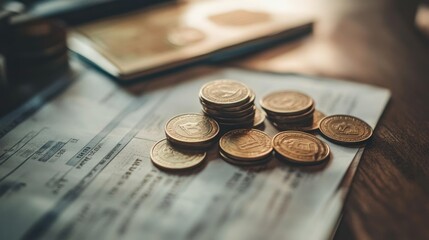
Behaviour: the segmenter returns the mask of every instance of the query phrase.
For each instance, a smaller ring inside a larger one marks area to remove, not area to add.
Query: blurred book
[[[121,80],[130,80],[204,60],[222,60],[268,46],[275,42],[282,41],[311,32],[313,20],[307,16],[298,16],[287,12],[284,8],[266,1],[248,1],[205,1],[178,3],[173,3],[102,20],[79,26],[73,29],[69,35],[69,48],[111,75]]]

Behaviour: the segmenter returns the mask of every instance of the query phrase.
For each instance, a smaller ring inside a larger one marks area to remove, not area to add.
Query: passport
[[[242,1],[204,1],[167,4],[122,15],[100,20],[73,28],[69,35],[69,48],[85,59],[90,61],[104,71],[122,81],[127,81],[190,64],[211,61],[220,61],[265,47],[276,41],[283,41],[311,31],[313,19],[308,16],[292,14],[265,1]]]

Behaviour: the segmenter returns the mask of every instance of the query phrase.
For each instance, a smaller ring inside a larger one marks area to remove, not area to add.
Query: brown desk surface
[[[408,13],[413,11],[413,1],[362,1],[322,0],[316,4],[303,1],[305,11],[316,11],[321,18],[316,25],[314,35],[290,45],[280,46],[275,49],[261,53],[245,61],[243,65],[264,70],[283,72],[295,72],[340,78],[382,86],[390,89],[392,93],[391,99],[376,129],[374,139],[366,148],[346,202],[341,223],[334,239],[429,239],[429,233],[429,58],[429,36],[418,30],[406,18]],[[429,28],[429,8],[421,9],[418,19],[422,28]]]
[[[337,0],[321,0],[317,1],[303,0],[298,3],[291,0],[303,11],[317,13],[321,18],[317,23],[313,35],[297,42],[272,49],[241,61],[241,65],[266,70],[285,72],[295,72],[332,77],[367,83],[389,88],[392,93],[392,97],[376,129],[374,139],[366,148],[346,202],[343,217],[334,239],[429,239],[429,158],[429,37],[411,25],[411,21],[404,20],[412,9],[413,1],[387,0],[372,1],[368,0],[347,1]],[[421,26],[429,28],[429,9],[420,18]]]

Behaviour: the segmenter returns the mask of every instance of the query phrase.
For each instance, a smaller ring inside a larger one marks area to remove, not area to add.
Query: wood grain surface
[[[392,93],[391,99],[376,129],[374,139],[367,145],[344,207],[343,218],[334,239],[429,239],[429,67],[429,39],[427,33],[429,22],[429,12],[427,7],[420,9],[417,20],[419,27],[414,24],[414,19],[417,3],[413,1],[388,0],[370,1],[365,0],[361,1],[321,0],[317,5],[312,1],[303,1],[302,11],[312,11],[319,16],[313,35],[302,40],[266,51],[240,62],[241,66],[276,72],[294,72],[346,79],[352,81],[367,83],[388,88]]]

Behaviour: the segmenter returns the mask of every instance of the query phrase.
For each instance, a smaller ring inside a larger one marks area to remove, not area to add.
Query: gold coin
[[[281,132],[274,136],[272,143],[274,149],[276,153],[284,158],[289,161],[302,164],[311,164],[318,163],[322,162],[327,159],[330,153],[330,149],[328,145],[313,135],[306,133],[298,131],[285,131]]]
[[[221,151],[230,157],[239,160],[248,161],[255,160],[259,160],[267,157],[272,152],[271,139],[267,134],[259,130],[253,129],[236,129],[228,132],[220,138],[219,144]]]
[[[150,155],[153,163],[158,166],[162,168],[169,169],[173,169],[177,170],[190,168],[198,165],[204,160],[206,156],[206,152],[198,152],[188,151],[180,149],[174,147],[165,139],[159,141],[152,147]]]
[[[241,117],[224,117],[212,116],[212,118],[219,122],[228,123],[239,123],[252,121],[253,122],[255,114],[255,111],[254,111],[249,114],[245,116]]]
[[[283,116],[285,115],[277,115],[269,114],[268,117],[271,120],[278,123],[295,123],[307,121],[312,122],[313,118],[313,115],[315,110],[314,105],[310,110],[304,113],[297,115]]]
[[[264,123],[266,116],[264,112],[258,107],[257,107],[255,111],[255,113],[253,127],[256,127],[262,124],[263,123]]]
[[[283,130],[289,130],[304,131],[308,132],[317,130],[318,128],[319,130],[320,122],[325,116],[326,115],[317,110],[314,113],[314,115],[311,122],[307,124],[306,122],[301,122],[297,124],[293,124],[287,123],[289,124],[283,124],[273,123],[273,126],[274,124],[276,128]]]
[[[313,117],[313,122],[311,126],[305,128],[301,128],[305,131],[313,131],[318,129],[320,125],[321,120],[325,117],[325,114],[317,110],[315,110]]]
[[[211,141],[216,137],[219,132],[219,126],[216,121],[209,117],[205,116],[201,114],[183,114],[174,117],[168,121],[165,127],[165,132],[168,138],[177,143],[192,144],[198,144],[205,143]]]
[[[235,106],[227,106],[224,104],[218,105],[220,104],[214,104],[210,102],[205,102],[205,100],[200,97],[200,103],[202,104],[203,108],[208,108],[216,111],[220,111],[224,112],[233,113],[239,111],[244,111],[253,107],[254,105],[254,101],[256,96],[254,92],[253,91],[249,89],[250,91],[250,96],[248,101],[243,103],[243,104]]]
[[[231,80],[216,80],[208,83],[203,86],[200,91],[200,97],[203,101],[208,102],[213,104],[229,106],[229,107],[238,106],[244,103],[248,102],[251,92],[243,83],[237,81]]]
[[[248,161],[237,160],[229,157],[222,152],[220,150],[219,154],[225,161],[230,163],[234,165],[246,166],[253,165],[264,164],[270,161],[271,159],[271,155],[265,158],[260,160]]]
[[[283,131],[290,130],[294,130],[301,131],[300,128],[304,128],[309,126],[313,123],[312,122],[298,123],[280,123],[272,122],[273,126],[277,128],[278,130]]]
[[[200,150],[207,149],[213,145],[214,141],[203,142],[199,143],[195,143],[179,142],[172,139],[167,136],[167,141],[168,139],[169,143],[175,147],[194,150]]]
[[[319,129],[323,136],[329,140],[333,141],[337,143],[350,144],[354,144],[363,143],[371,137],[373,133],[373,129],[367,123],[360,119],[356,117],[348,115],[332,115],[326,117],[321,120]]]
[[[262,98],[260,104],[263,109],[269,114],[288,115],[294,115],[304,113],[311,109],[314,104],[313,99],[305,94],[299,92],[291,91],[277,91],[279,92],[274,92],[267,95]]]
[[[204,106],[202,107],[203,111],[204,112],[210,116],[214,116],[231,117],[243,117],[248,115],[255,111],[255,107],[253,104],[250,108],[242,110],[243,111],[227,112],[220,110],[216,110],[205,107]]]
[[[223,105],[221,109],[223,110],[221,111],[231,112],[240,111],[244,111],[242,110],[248,109],[254,106],[254,101],[256,97],[255,93],[250,89],[249,88],[250,94],[249,100],[241,105],[237,106],[229,107],[230,106],[225,106]]]

